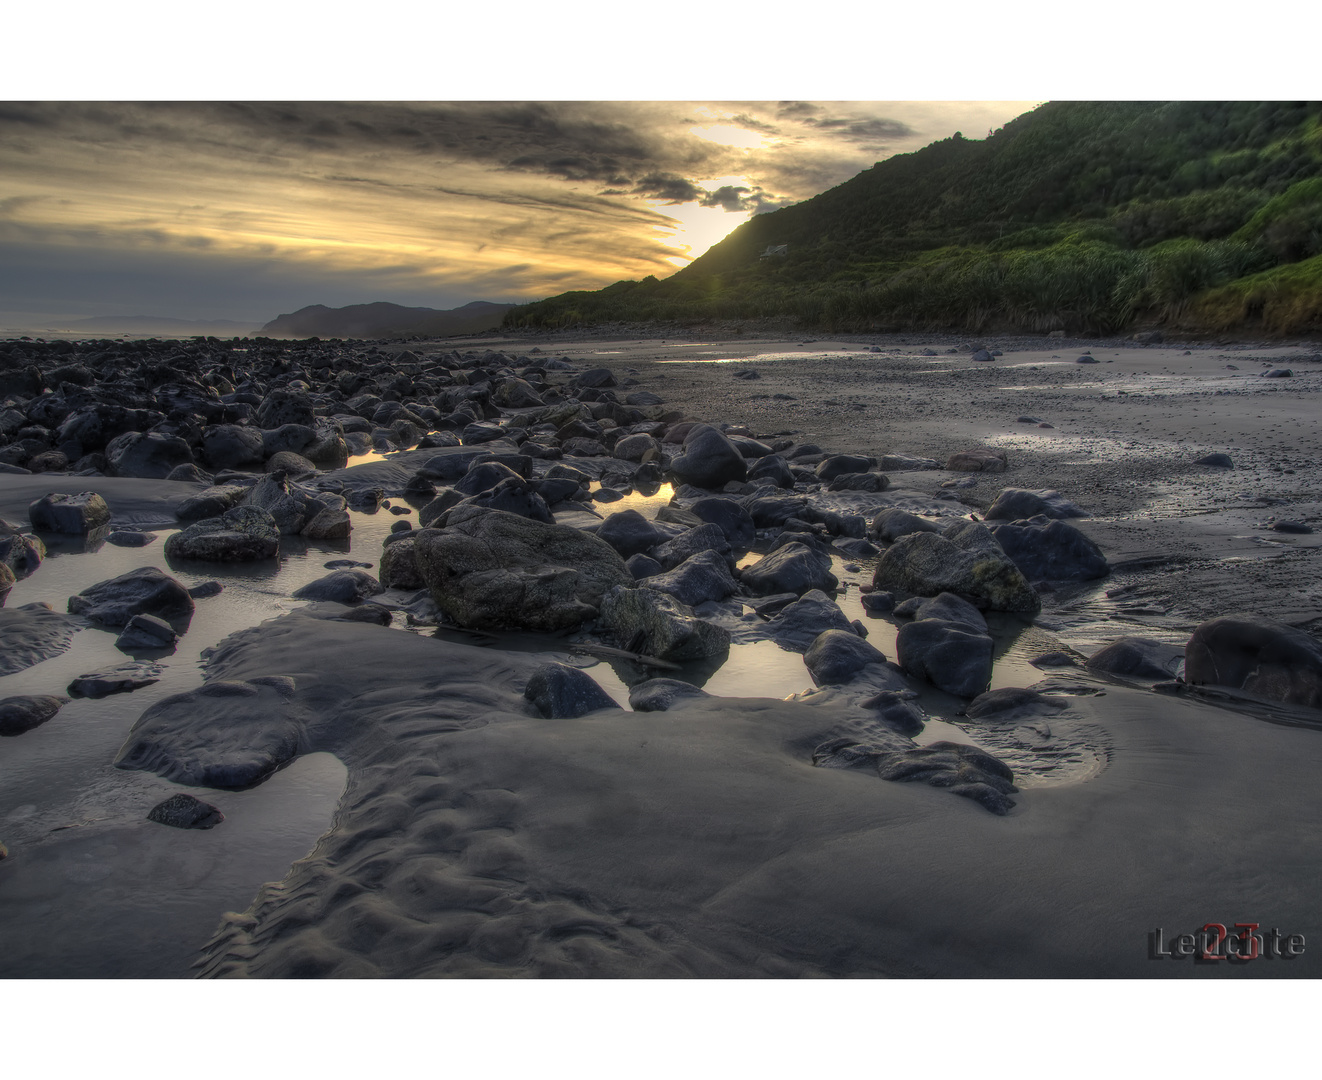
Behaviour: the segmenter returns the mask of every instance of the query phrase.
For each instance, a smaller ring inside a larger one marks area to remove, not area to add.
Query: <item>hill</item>
[[[385,302],[355,305],[338,308],[312,305],[290,314],[284,314],[263,326],[260,332],[268,336],[302,338],[315,336],[349,338],[427,337],[465,336],[500,327],[502,318],[512,305],[475,301],[455,309],[441,310],[423,307],[407,307]]]
[[[1138,325],[1209,331],[1248,330],[1271,334],[1322,331],[1322,102],[1056,102],[1038,107],[978,141],[956,134],[910,154],[896,155],[810,200],[751,219],[693,263],[668,278],[620,282],[599,291],[568,293],[512,309],[505,326],[554,327],[599,322],[794,317],[806,328],[841,330],[907,330],[1115,332]]]

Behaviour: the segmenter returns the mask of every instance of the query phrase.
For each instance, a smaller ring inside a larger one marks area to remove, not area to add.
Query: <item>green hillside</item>
[[[750,220],[689,266],[667,278],[619,282],[596,292],[570,292],[510,310],[505,326],[557,327],[615,321],[796,318],[805,329],[1118,332],[1132,327],[1161,325],[1191,331],[1257,331],[1274,334],[1322,331],[1322,103],[1272,102],[1115,103],[1059,102],[1042,105],[979,141],[956,136],[886,160],[812,199]],[[769,247],[787,245],[784,256],[761,257]]]

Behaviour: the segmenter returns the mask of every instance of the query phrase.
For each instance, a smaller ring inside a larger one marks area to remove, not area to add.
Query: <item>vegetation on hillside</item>
[[[505,326],[558,327],[617,321],[795,318],[806,328],[835,330],[1090,331],[1113,333],[1139,325],[1167,325],[1191,331],[1253,329],[1277,334],[1318,330],[1322,296],[1316,260],[1322,253],[1322,103],[1267,102],[1117,103],[1062,102],[1044,105],[977,141],[957,135],[885,161],[811,200],[750,220],[688,267],[663,280],[624,281],[595,292],[571,292],[510,310]],[[785,256],[760,257],[769,246],[789,245]]]

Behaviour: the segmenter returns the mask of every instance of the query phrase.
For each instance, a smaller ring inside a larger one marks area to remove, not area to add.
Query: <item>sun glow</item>
[[[728,235],[751,216],[751,212],[731,212],[718,207],[704,206],[697,201],[673,205],[665,205],[648,200],[659,212],[671,221],[654,226],[659,234],[656,239],[665,246],[677,249],[677,253],[666,257],[667,261],[680,268],[686,266]]]
[[[720,145],[747,150],[764,148],[772,144],[772,140],[747,129],[731,124],[713,124],[690,127],[689,131],[700,138]]]

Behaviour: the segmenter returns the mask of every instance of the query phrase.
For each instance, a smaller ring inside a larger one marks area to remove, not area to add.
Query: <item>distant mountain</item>
[[[896,155],[802,203],[751,218],[695,261],[667,278],[618,282],[596,292],[575,291],[516,308],[506,318],[507,327],[556,327],[628,322],[793,318],[805,330],[935,330],[973,333],[1066,330],[1101,333],[1159,325],[1202,333],[1245,332],[1277,335],[1322,332],[1322,102],[1064,102],[1046,103],[981,139],[946,138],[911,154]]]
[[[283,314],[261,328],[261,334],[295,338],[318,337],[363,338],[464,336],[498,328],[504,315],[513,305],[475,301],[455,309],[443,310],[420,307],[405,307],[387,302],[353,305],[340,308],[312,305],[290,314]]]
[[[147,335],[174,337],[201,336],[241,336],[257,331],[257,323],[228,320],[190,320],[144,315],[140,316],[100,316],[71,321],[61,327],[64,332]]]

